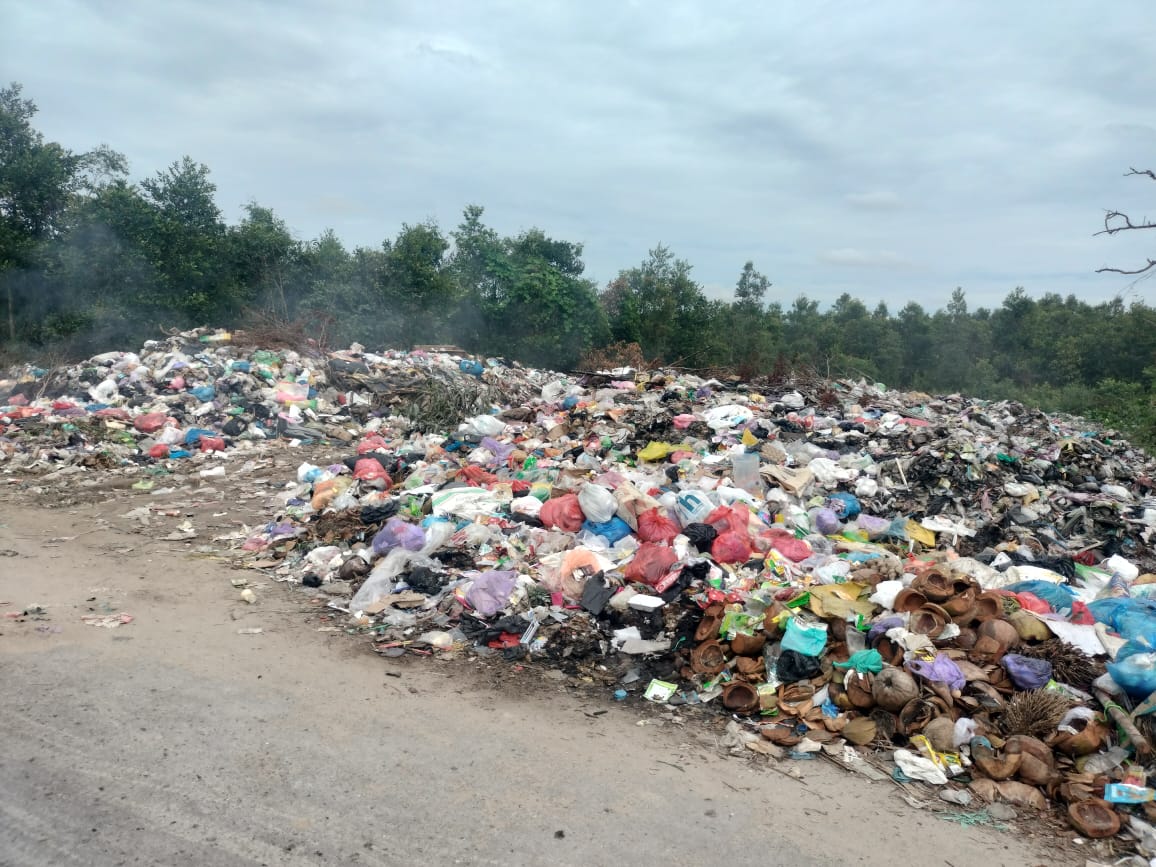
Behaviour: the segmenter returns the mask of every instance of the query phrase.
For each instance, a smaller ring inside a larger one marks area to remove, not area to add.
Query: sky
[[[236,222],[249,200],[272,208],[304,240],[331,228],[349,245],[377,245],[407,224],[433,218],[448,232],[469,203],[484,205],[486,222],[506,235],[537,226],[553,237],[583,243],[588,275],[602,286],[661,242],[689,263],[710,296],[728,298],[748,258],[773,282],[767,298],[788,304],[801,294],[828,304],[844,292],[895,312],[910,300],[938,310],[959,285],[972,308],[998,306],[1010,290],[1156,301],[1156,281],[1093,273],[1102,266],[1136,267],[1156,252],[1156,231],[1095,237],[1107,208],[1156,217],[1156,182],[1124,175],[1129,168],[1156,168],[1156,104],[1150,87],[1156,62],[1156,20],[1150,1],[981,3],[947,0],[780,3],[603,0],[511,2],[464,0],[163,0],[0,0],[0,82],[19,81],[41,110],[34,121],[45,136],[77,151],[105,142],[128,157],[133,178],[145,178],[187,154],[210,167],[225,218]]]

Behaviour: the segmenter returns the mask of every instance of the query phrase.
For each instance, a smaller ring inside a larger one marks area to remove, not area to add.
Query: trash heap
[[[381,654],[454,652],[537,660],[604,685],[618,698],[718,708],[779,756],[889,757],[895,779],[939,785],[946,801],[1046,809],[1050,801],[1065,805],[1072,825],[1087,837],[1111,836],[1128,827],[1151,850],[1156,834],[1145,822],[1155,791],[1147,785],[1156,684],[1156,564],[1150,544],[1156,517],[1151,460],[1113,433],[1011,404],[898,393],[861,383],[740,384],[668,372],[620,372],[549,379],[533,399],[469,417],[448,433],[401,415],[374,417],[359,440],[329,465],[303,464],[283,495],[284,510],[243,546],[284,578],[328,590],[354,630],[371,633]]]
[[[122,467],[190,465],[275,442],[322,444],[284,489],[271,520],[236,541],[247,564],[326,594],[351,631],[369,633],[381,654],[441,653],[536,661],[579,677],[621,700],[644,700],[728,715],[730,736],[771,755],[801,759],[823,754],[857,770],[882,764],[897,781],[933,784],[946,802],[1044,810],[1056,804],[1084,837],[1130,834],[1139,853],[1156,857],[1156,789],[1148,785],[1156,733],[1156,586],[1154,464],[1115,433],[1013,404],[895,392],[862,382],[714,380],[675,371],[617,371],[568,376],[445,351],[369,354],[361,347],[330,353],[245,348],[229,334],[200,330],[54,371],[22,369],[0,383],[0,467],[31,472],[53,466]]]
[[[518,401],[538,391],[543,374],[497,361],[487,365],[443,352],[403,352],[367,353],[360,347],[332,353],[251,347],[240,335],[218,330],[198,329],[171,335],[166,341],[148,341],[139,352],[106,352],[81,363],[48,370],[26,365],[0,374],[0,468],[7,472],[39,473],[66,468],[103,469],[144,466],[239,450],[259,451],[262,444],[277,440],[304,443],[353,441],[370,415],[398,407],[426,421],[453,420],[500,402]]]

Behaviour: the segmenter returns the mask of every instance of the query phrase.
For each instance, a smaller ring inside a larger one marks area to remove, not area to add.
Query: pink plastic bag
[[[574,494],[568,494],[549,500],[543,504],[539,517],[544,527],[556,528],[568,533],[576,533],[580,530],[585,517],[580,505],[578,496]]]
[[[652,508],[639,515],[638,522],[638,538],[644,542],[671,542],[680,532],[678,525],[665,515],[657,508]]]

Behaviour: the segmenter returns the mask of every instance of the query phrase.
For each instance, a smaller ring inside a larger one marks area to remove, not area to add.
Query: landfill
[[[98,473],[136,479],[140,491],[167,472],[218,479],[276,447],[310,448],[269,507],[266,522],[229,538],[235,561],[311,592],[322,588],[347,632],[366,635],[381,655],[437,654],[556,668],[621,702],[653,703],[725,716],[733,742],[785,762],[827,758],[850,770],[934,788],[940,801],[998,817],[1059,815],[1083,838],[1120,837],[1145,858],[1156,857],[1156,720],[1156,463],[1113,431],[1006,402],[893,391],[877,384],[794,375],[754,381],[634,368],[563,374],[436,347],[408,352],[252,347],[230,332],[201,329],[57,369],[15,368],[0,376],[0,475],[11,488],[73,485]]]

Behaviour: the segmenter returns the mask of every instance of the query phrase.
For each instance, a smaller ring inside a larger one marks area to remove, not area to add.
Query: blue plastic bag
[[[1116,661],[1107,665],[1107,669],[1113,680],[1133,698],[1145,698],[1156,691],[1156,653],[1137,643],[1130,642],[1119,654]],[[1122,659],[1120,658],[1128,648],[1132,649],[1130,655]]]
[[[1045,602],[1055,611],[1070,609],[1075,598],[1074,592],[1068,586],[1039,579],[1032,579],[1011,584],[1004,588],[1012,593],[1028,592]]]
[[[785,634],[781,644],[783,650],[792,650],[806,656],[815,657],[820,656],[827,642],[827,631],[826,624],[804,625],[799,622],[798,618],[792,618],[787,622]]]
[[[599,523],[592,522],[588,520],[583,522],[582,529],[590,532],[595,535],[603,537],[611,545],[631,534],[631,529],[627,523],[616,515],[608,521]]]

